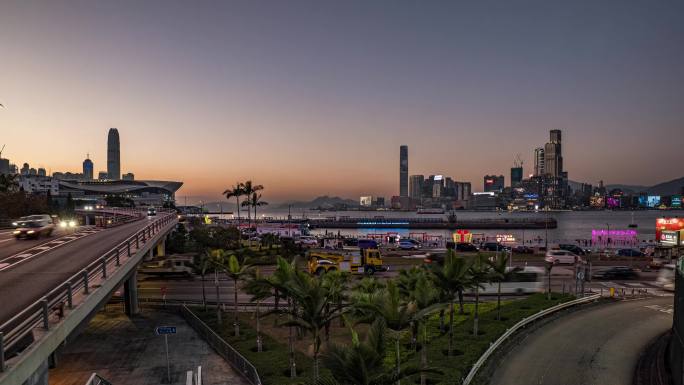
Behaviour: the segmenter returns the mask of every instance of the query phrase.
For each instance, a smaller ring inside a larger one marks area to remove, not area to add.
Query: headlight
[[[70,227],[74,227],[76,226],[76,222],[72,220],[68,222],[68,226]]]
[[[30,230],[26,233],[29,234],[33,234],[36,232],[34,230]]]
[[[19,234],[22,232],[18,230],[16,230],[12,233],[15,235]]]
[[[16,226],[14,227],[18,226],[18,223],[17,222],[12,222],[12,226]]]
[[[69,224],[65,221],[61,221],[60,223],[60,227],[62,228],[66,228],[68,225]]]

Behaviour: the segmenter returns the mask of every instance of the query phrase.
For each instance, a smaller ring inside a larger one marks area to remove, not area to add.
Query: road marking
[[[13,238],[11,238],[4,240],[0,240],[0,244],[1,243],[7,242],[13,240]]]
[[[9,265],[8,263],[0,263],[0,269],[5,267]]]
[[[649,309],[662,312],[668,314],[673,314],[673,306],[671,305],[662,306],[658,305],[650,305],[646,306],[643,307],[648,308],[650,308]]]

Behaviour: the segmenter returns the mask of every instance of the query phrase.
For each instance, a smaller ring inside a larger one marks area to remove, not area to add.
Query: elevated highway
[[[146,254],[157,248],[162,252],[167,234],[174,229],[178,221],[174,212],[160,212],[158,216],[147,217],[138,212],[124,220],[119,217],[111,221],[122,223],[55,246],[0,271],[0,290],[3,304],[0,308],[0,385],[47,384],[47,369],[49,360],[54,361],[54,353],[72,332],[78,331],[123,283],[127,314],[137,313],[136,268]]]

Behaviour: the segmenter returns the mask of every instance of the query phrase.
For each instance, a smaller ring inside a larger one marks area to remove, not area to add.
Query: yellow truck
[[[379,271],[384,271],[389,270],[383,264],[382,256],[378,249],[372,249],[366,248],[355,252],[338,251],[328,250],[313,250],[309,252],[308,259],[308,268],[310,273],[320,275],[328,271],[338,270],[355,274],[364,274],[371,275]]]

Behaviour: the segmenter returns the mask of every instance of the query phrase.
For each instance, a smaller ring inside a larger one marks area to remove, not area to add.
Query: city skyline
[[[684,121],[682,82],[684,28],[679,21],[684,5],[666,2],[657,7],[617,3],[560,5],[551,10],[530,2],[523,6],[484,11],[477,5],[432,5],[418,11],[404,4],[379,6],[354,3],[333,6],[318,13],[298,1],[289,7],[242,3],[214,4],[181,18],[183,7],[149,2],[126,6],[114,4],[83,5],[69,14],[56,5],[9,4],[0,16],[0,41],[9,53],[0,73],[0,126],[5,156],[19,166],[25,162],[54,171],[79,172],[85,154],[89,152],[96,172],[107,169],[103,134],[112,126],[120,129],[122,170],[135,170],[136,179],[182,180],[186,183],[178,195],[218,200],[225,187],[247,178],[264,185],[270,202],[319,196],[399,195],[395,149],[405,143],[411,153],[408,175],[441,173],[470,183],[479,191],[483,175],[508,175],[518,152],[523,156],[525,176],[533,173],[534,149],[545,144],[550,129],[563,130],[563,167],[574,181],[653,185],[683,176],[674,165],[682,162],[676,139]],[[344,27],[353,20],[358,30],[355,34]],[[507,20],[506,12],[516,12],[516,20]]]

